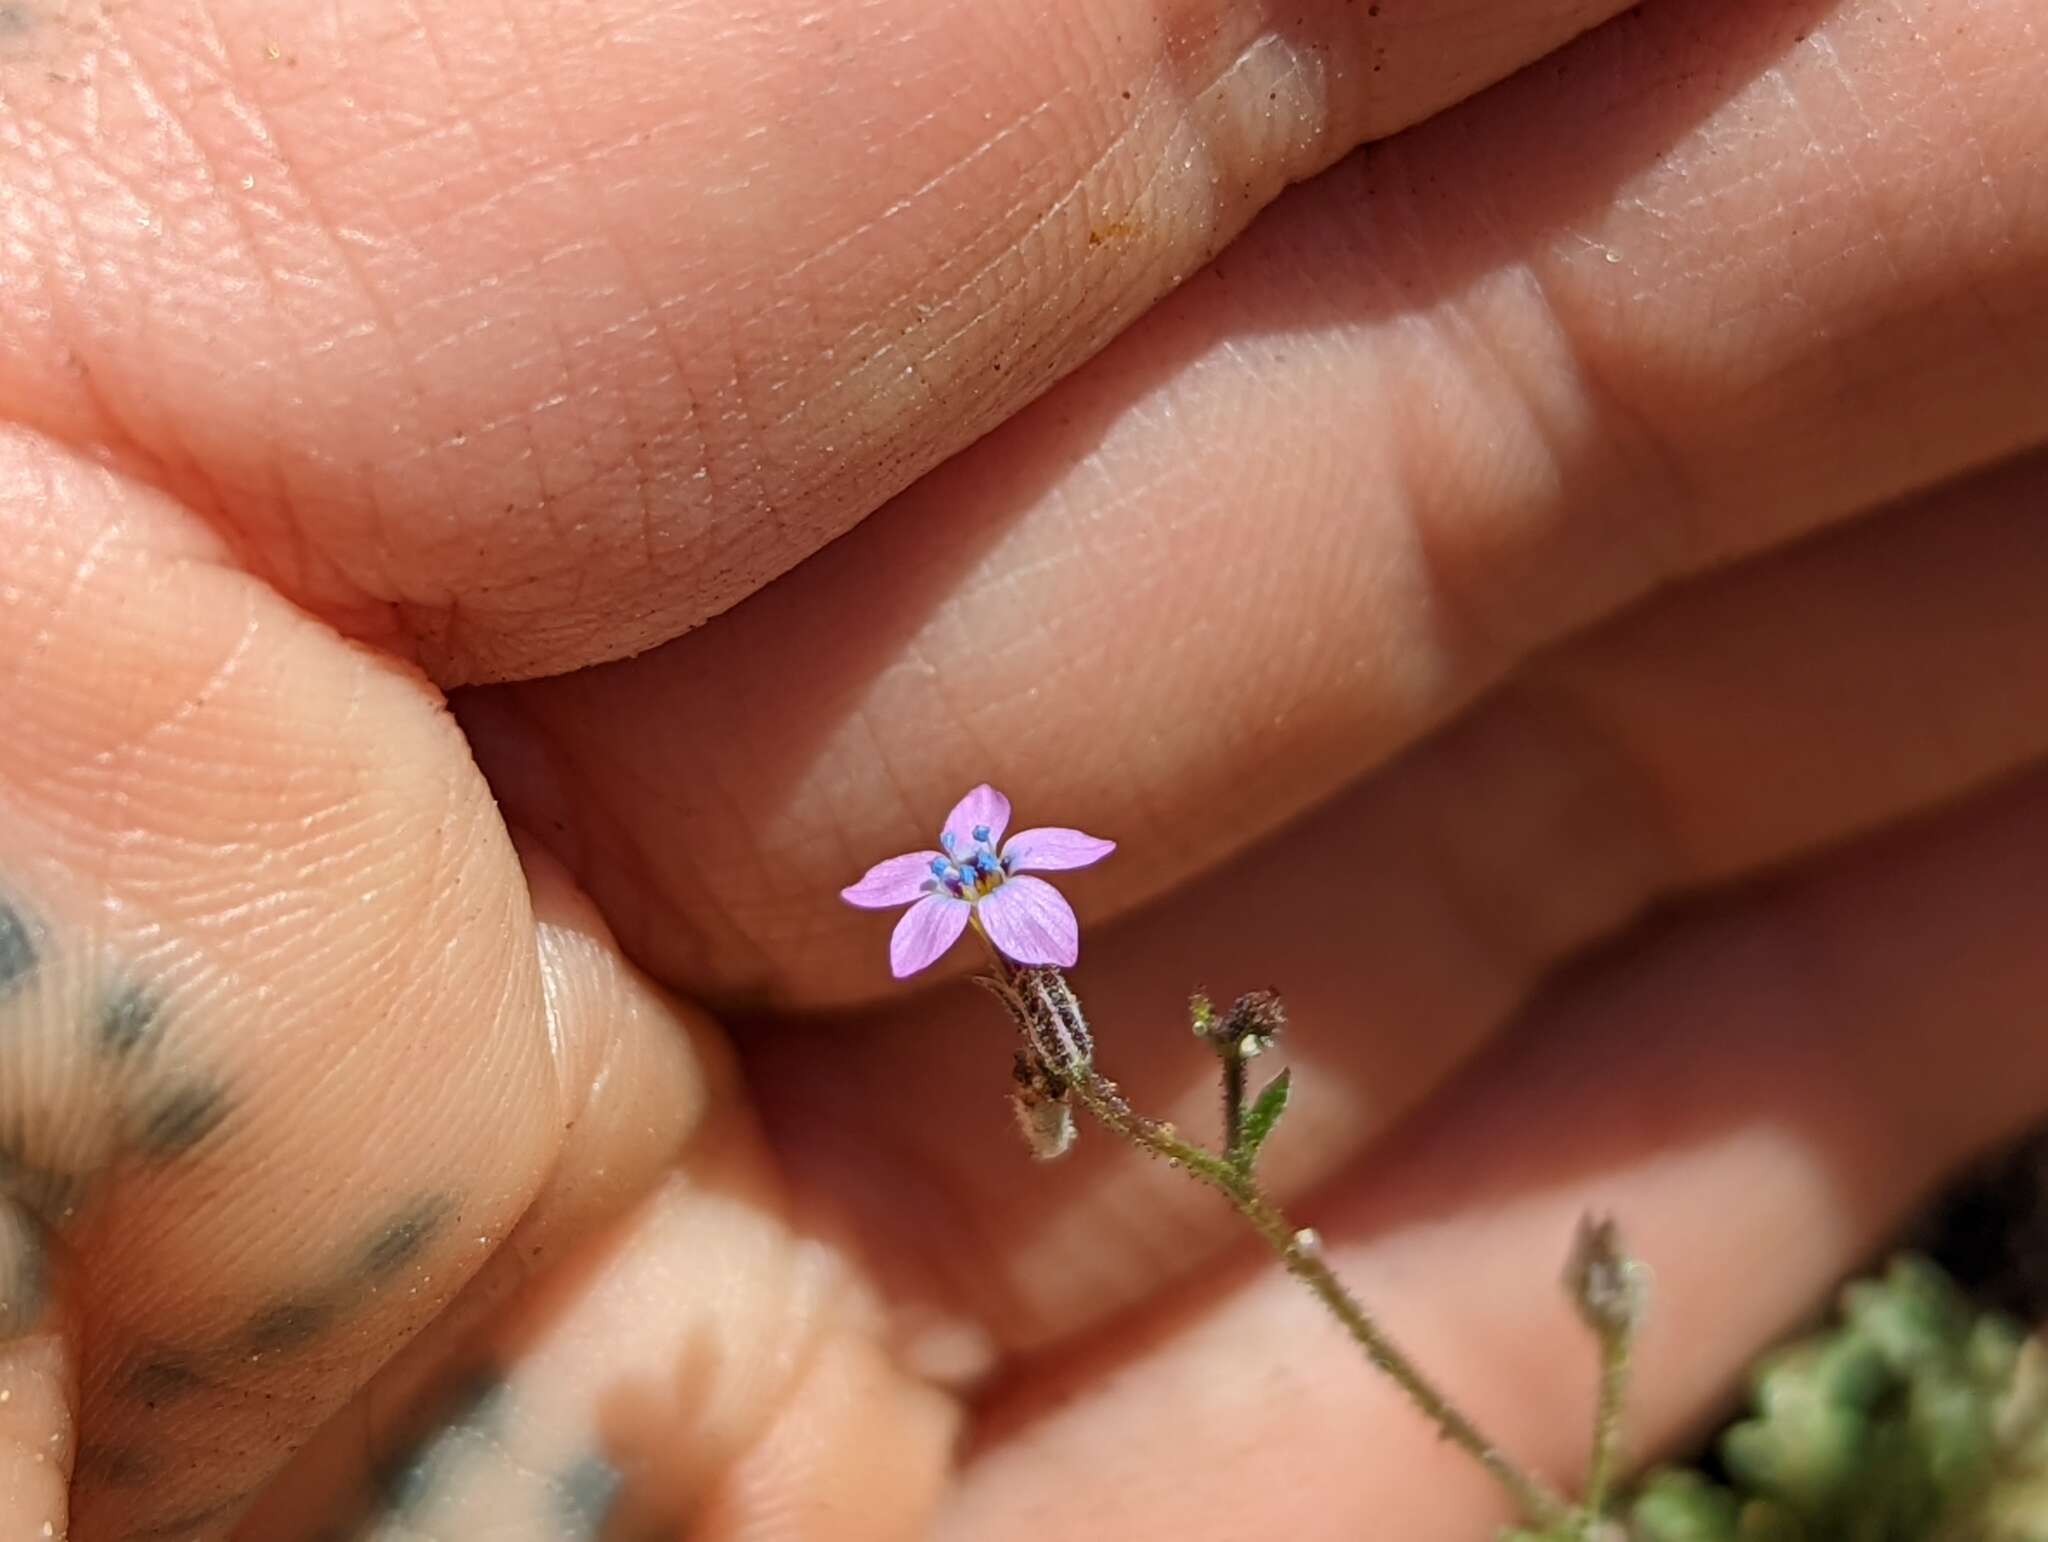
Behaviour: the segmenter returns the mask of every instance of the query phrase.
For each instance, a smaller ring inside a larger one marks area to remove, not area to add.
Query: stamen
[[[987,824],[975,826],[972,832],[973,839],[978,843],[987,843],[991,837],[991,829]]]
[[[953,864],[943,857],[935,857],[930,864],[930,868],[934,875],[940,878],[945,878],[952,869]]]

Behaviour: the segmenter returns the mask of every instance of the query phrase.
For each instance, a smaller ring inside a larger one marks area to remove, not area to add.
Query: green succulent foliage
[[[2048,1542],[2048,1369],[2041,1349],[2011,1320],[1975,1309],[1937,1267],[1917,1257],[1896,1259],[1882,1279],[1860,1280],[1843,1292],[1839,1323],[1763,1358],[1751,1377],[1751,1413],[1724,1432],[1719,1449],[1726,1485],[1690,1470],[1667,1469],[1649,1475],[1626,1510],[1627,1542]]]

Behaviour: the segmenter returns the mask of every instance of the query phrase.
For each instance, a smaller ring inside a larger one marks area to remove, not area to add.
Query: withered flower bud
[[[1011,1095],[1012,1111],[1034,1157],[1044,1162],[1064,1155],[1075,1139],[1076,1127],[1069,1102],[1067,1084],[1055,1071],[1030,1055],[1018,1051],[1014,1058],[1013,1077],[1019,1089]]]
[[[1286,1025],[1286,1010],[1280,995],[1274,990],[1260,990],[1240,996],[1210,1035],[1220,1047],[1226,1047],[1240,1058],[1249,1059],[1271,1048]]]

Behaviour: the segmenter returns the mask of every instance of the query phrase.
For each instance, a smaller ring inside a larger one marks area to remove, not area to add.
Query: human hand
[[[1015,1152],[999,1097],[1008,1046],[953,990],[876,1004],[885,929],[833,895],[986,776],[1029,817],[1117,836],[1119,857],[1074,885],[1105,1064],[1200,1120],[1208,1071],[1175,1019],[1188,986],[1283,985],[1308,1075],[1272,1172],[1412,1348],[1537,1464],[1569,1472],[1591,1379],[1549,1279],[1579,1209],[1614,1208],[1659,1274],[1637,1431],[1667,1438],[1956,1158],[2038,1112],[2048,790],[2025,774],[2048,746],[2043,435],[2042,51],[2029,5],[1982,5],[1955,29],[1891,8],[1653,6],[1486,90],[1612,5],[1157,7],[589,12],[383,6],[326,14],[163,3],[14,6],[1,48],[6,567],[0,570],[0,878],[11,901],[1,1083],[17,1288],[0,1374],[0,1490],[29,1527],[76,1536],[388,1535],[1012,1538],[1469,1535],[1494,1503],[1235,1241],[1227,1211],[1097,1139],[1047,1173]],[[1195,270],[1286,183],[1423,118],[1280,201],[1218,264]],[[750,1015],[736,1059],[677,993]],[[573,672],[670,638],[802,562],[739,609],[630,662]]]

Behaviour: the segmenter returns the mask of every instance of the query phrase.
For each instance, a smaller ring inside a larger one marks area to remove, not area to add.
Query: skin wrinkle
[[[1940,50],[1928,50],[1928,58],[1943,98],[1950,107],[1949,120],[1964,125],[1951,139],[1973,150],[1976,176],[1971,187],[1972,195],[1988,197],[2002,228],[1996,244],[2009,252],[2019,245],[2020,214],[2012,208],[1985,152],[1986,132],[1980,115],[1973,110],[1974,98],[1967,96],[1957,85]],[[2013,349],[2013,365],[2016,382],[2025,379],[2034,362],[2023,357],[2018,346],[2025,328],[2007,324],[2017,319],[2001,314],[1985,284],[1971,283],[1965,292],[1980,304],[1986,325],[1981,335],[1993,350]],[[2021,35],[2031,44],[2035,30],[2023,11],[2020,15]],[[1815,38],[1815,44],[1825,44],[1840,71],[1839,53],[1830,40]],[[1854,82],[1848,82],[1849,89],[1854,95]]]
[[[991,304],[985,292],[998,269],[1007,264],[1029,264],[1029,249],[1041,232],[1082,196],[1144,122],[1142,111],[1069,184],[1067,188],[1036,214],[1022,232],[1007,238],[998,251],[934,301],[919,302],[919,324],[966,307],[966,320],[934,339],[918,331],[917,350],[924,364],[938,360],[969,339],[969,334],[1003,320],[1007,285]],[[896,352],[895,343],[883,340],[841,389],[842,394],[858,394],[861,380],[876,373],[878,363]],[[819,467],[810,483],[797,488],[797,502],[808,500],[832,480],[833,467]],[[769,431],[787,428],[799,414],[811,410],[811,403],[798,403],[768,423]],[[1146,178],[1122,217],[1126,222],[1134,216],[1137,203],[1153,186],[1164,157]],[[1057,306],[1058,289],[1042,303],[1064,323],[1072,320],[1080,308]],[[1127,280],[1110,304],[1121,304],[1135,280]],[[1062,291],[1075,279],[1096,276],[1083,270],[1061,284]],[[1011,214],[1022,212],[1030,200],[1021,197],[1012,207]],[[946,279],[950,264],[929,276],[933,279]],[[983,145],[982,152],[993,148],[995,140]]]
[[[337,264],[354,297],[375,324],[368,336],[389,340],[383,351],[387,379],[394,375],[408,395],[409,415],[417,421],[430,421],[426,409],[428,394],[409,353],[396,340],[408,335],[357,257],[353,230],[336,221],[307,178],[297,178],[289,184],[313,219],[294,227],[294,234],[314,233]],[[363,478],[359,491],[367,500],[367,522],[362,531],[375,541],[392,516],[377,495],[375,478]],[[455,492],[444,463],[437,459],[426,472],[438,481],[442,507],[453,507]],[[261,139],[284,150],[284,136],[266,124]],[[252,241],[248,255],[251,265],[262,275],[261,245]],[[387,541],[380,564],[388,571],[395,568]],[[224,510],[232,506],[215,493],[214,507]],[[130,54],[127,59],[140,79],[140,63]],[[277,174],[282,181],[288,161],[281,161]]]
[[[548,463],[531,431],[535,410],[529,405],[487,420],[486,431],[514,424],[526,431],[529,464],[535,468],[534,512],[551,519],[557,502],[608,479],[608,472],[601,469],[584,483],[550,488],[544,471]],[[429,638],[445,646],[461,632],[457,602],[447,601],[451,614],[438,618],[425,614],[430,606],[444,602],[437,596],[407,596],[398,602],[406,615],[414,612],[405,607],[417,607],[421,613],[418,625],[436,628]],[[559,168],[538,169],[530,178],[494,192],[481,208],[510,201],[527,188],[551,185],[562,179]],[[538,261],[520,264],[513,271],[514,275],[536,272],[565,252],[592,248],[599,243],[579,239],[542,256]],[[434,452],[425,445],[405,455],[401,465],[429,457]],[[606,241],[605,248],[625,257],[617,241]],[[680,366],[681,357],[671,341],[671,359]],[[565,393],[555,392],[547,400],[557,402],[567,399]],[[647,313],[659,327],[661,318],[650,306]],[[461,217],[465,211],[456,209],[447,217],[450,221]],[[561,355],[566,373],[567,353],[565,346]],[[560,537],[572,533],[562,527]]]
[[[0,146],[11,142],[22,150],[31,170],[42,172],[47,183],[44,202],[58,211],[60,229],[54,234],[58,247],[53,266],[77,272],[85,269],[83,224],[68,181],[58,174],[56,158],[51,155],[46,141],[51,132],[46,125],[33,132],[21,132],[12,113],[0,113]],[[59,337],[78,336],[78,319],[61,284],[54,284],[32,267],[38,303],[45,308]],[[66,362],[74,364],[73,375],[84,384],[87,396],[109,421],[115,421],[113,406],[92,373],[66,345]],[[35,468],[46,482],[52,476],[46,465]],[[23,423],[34,426],[32,417],[23,417]],[[15,265],[9,264],[8,273],[12,279]]]
[[[443,77],[453,74],[449,51],[437,48],[442,38],[434,16],[417,25],[409,18],[407,28],[394,32],[373,27],[347,39],[339,48],[324,39],[310,39],[310,58],[316,67],[302,71],[271,67],[284,62],[274,58],[266,62],[248,55],[248,49],[232,56],[222,41],[229,25],[226,12],[216,7],[215,24],[220,35],[208,38],[204,49],[191,49],[178,67],[186,75],[206,75],[205,79],[187,81],[179,74],[164,75],[160,70],[155,92],[158,99],[149,109],[160,115],[169,111],[174,118],[189,119],[189,108],[203,104],[208,114],[216,111],[210,98],[199,101],[207,91],[222,91],[221,101],[230,103],[254,129],[263,130],[258,137],[273,150],[273,158],[295,147],[295,142],[307,137],[302,131],[324,104],[324,95],[347,84],[348,74],[331,66],[331,56],[338,54],[345,60],[359,59],[366,49],[374,56],[380,47],[387,55],[409,55],[415,48],[436,49]],[[631,478],[630,488],[621,482],[622,497],[643,496],[649,501],[640,512],[642,528],[635,533],[639,547],[634,566],[645,569],[647,555],[652,552],[659,567],[664,553],[674,549],[674,542],[661,540],[655,521],[657,479],[649,463],[634,463],[643,443],[652,441],[648,435],[633,436],[629,433],[621,446],[599,445],[594,456],[588,435],[567,450],[572,457],[589,458],[598,466],[597,476],[610,480],[614,464],[621,476]],[[285,163],[298,168],[293,186],[306,217],[331,229],[335,225],[333,204],[312,185],[320,180],[319,169],[324,163],[310,143],[299,147],[306,152],[292,157]],[[780,551],[787,537],[772,537],[765,530],[760,537],[745,543],[761,555],[749,555],[720,574],[718,583],[728,589],[743,588],[763,571],[772,571],[787,563],[787,554]],[[886,431],[857,452],[873,462],[887,485],[893,485],[919,469],[922,457],[907,438],[900,441],[907,454],[899,451],[892,435]],[[613,156],[627,153],[617,146],[630,145],[630,139],[609,141],[598,135],[591,145],[579,146],[571,164],[560,170],[571,175],[608,165]],[[381,538],[388,549],[402,538],[395,534],[398,509],[385,497],[390,489],[388,481],[378,477],[367,487],[370,498],[379,507],[370,514],[373,524],[384,532]],[[920,349],[924,358],[972,347],[974,337],[982,336],[997,319],[975,305],[960,317],[965,330],[945,347]],[[1234,70],[1239,79],[1262,68],[1256,62],[1260,52],[1273,46],[1259,40],[1273,34],[1257,30],[1263,23],[1255,20],[1242,25],[1249,38],[1234,40],[1239,56]],[[328,242],[326,256],[343,262],[351,271],[357,299],[372,298],[367,292],[374,287],[362,263],[356,260],[354,242]],[[162,51],[156,35],[132,29],[125,55],[118,50],[102,51],[106,63],[117,64],[130,55],[146,61],[158,58]],[[411,118],[416,123],[429,115],[431,109],[414,94],[389,96],[385,102],[374,102],[386,120]],[[1142,269],[1133,269],[1126,263],[1126,282],[1095,286],[1099,292],[1093,298],[1099,303],[1107,302],[1102,315],[1116,314],[1129,303],[1128,283],[1142,283]],[[221,193],[237,206],[235,213],[242,220],[240,245],[260,254],[269,239],[244,217],[243,204],[254,202],[240,198],[232,189],[223,188]],[[1298,142],[1296,159],[1313,153],[1315,145],[1327,145],[1329,122],[1320,120],[1305,126],[1291,137]],[[1111,51],[1102,67],[1114,72],[1125,67],[1127,53],[1132,63],[1147,62],[1156,70],[1158,64],[1147,59],[1145,50],[1134,43]],[[974,175],[971,167],[961,164],[967,155],[1002,155],[984,141],[962,155],[956,155],[938,174],[955,178]],[[1312,78],[1322,61],[1297,50],[1289,61],[1286,79]],[[463,630],[481,648],[493,625],[498,625],[494,609],[482,613]],[[596,628],[587,620],[543,634],[558,639],[594,635]],[[558,117],[563,111],[553,77],[543,72],[531,85],[554,102]],[[1218,17],[1208,16],[1207,22],[1212,34],[1210,45],[1190,51],[1203,60],[1218,49],[1215,40],[1226,35]],[[652,319],[666,331],[668,318],[678,313],[672,304],[664,303],[649,306]],[[259,482],[276,482],[284,463],[274,457],[266,457]],[[896,343],[883,338],[884,347],[878,353],[883,370],[895,370]],[[300,572],[311,571],[317,564],[307,560],[303,552],[293,549],[287,565]],[[437,588],[449,587],[432,580],[409,586],[408,593],[432,596]],[[919,104],[924,112],[945,113],[947,97],[939,93],[931,105]],[[1158,99],[1158,92],[1146,91],[1147,108],[1132,119],[1142,124]],[[211,178],[217,185],[229,180],[217,157],[212,163]],[[188,121],[178,123],[187,140],[203,134],[204,130]],[[506,11],[505,24],[514,27],[531,19],[514,10]],[[834,240],[852,235],[854,239],[870,227],[859,223],[852,232],[831,231]],[[406,523],[404,541],[418,541],[418,520]],[[396,324],[388,312],[376,318],[379,328],[387,332]],[[358,604],[352,613],[359,620],[367,619],[373,607]],[[614,239],[608,245],[630,258],[629,243]],[[388,367],[402,367],[419,361],[393,359],[387,355],[383,363]],[[632,175],[638,172],[638,162],[626,162],[617,174]],[[429,125],[425,132],[458,133],[461,128]],[[877,378],[871,376],[842,381],[858,395],[862,378]],[[1027,372],[1028,381],[1035,386],[1042,378],[1041,371],[1035,368]],[[300,221],[296,217],[286,226],[286,233],[296,238]],[[283,45],[293,49],[291,63],[296,64],[299,49],[292,39],[286,38]],[[745,389],[743,369],[729,372],[742,377],[740,396],[759,395]],[[646,608],[647,625],[656,625],[656,607]],[[936,375],[922,389],[927,392],[944,384]],[[747,423],[758,423],[766,415],[758,412],[747,415]],[[300,355],[320,345],[309,339],[307,348],[289,350]],[[1025,387],[1025,381],[1006,388],[1010,397]],[[428,456],[443,464],[449,459],[444,451]],[[440,506],[450,509],[445,481]],[[941,247],[948,255],[960,249],[955,242]],[[1270,113],[1255,120],[1261,126],[1273,121]],[[629,420],[636,410],[630,399],[625,402]],[[1043,356],[1048,366],[1055,366],[1059,361],[1047,353]],[[419,573],[420,565],[414,564],[403,569],[407,574]],[[275,181],[275,166],[265,168],[265,176]],[[768,60],[767,69],[780,68],[779,58]],[[419,382],[416,368],[407,377],[414,386]],[[294,543],[307,533],[302,527],[294,531]],[[329,83],[324,86],[306,84],[317,77]],[[1037,210],[1035,221],[1046,220],[1047,211]],[[472,121],[471,132],[483,129],[482,121]],[[280,501],[273,493],[264,500],[274,506]],[[976,410],[993,410],[994,396],[987,397],[990,405]],[[467,99],[469,91],[459,88],[454,94]],[[1077,97],[1085,112],[1089,97]],[[676,350],[673,332],[669,335],[672,355]],[[573,52],[582,46],[572,41],[567,47]],[[453,152],[439,148],[429,154],[448,154]],[[309,378],[302,368],[298,377],[302,382]],[[912,359],[912,378],[920,365]],[[713,490],[712,498],[731,497]],[[1175,44],[1187,50],[1184,37]],[[418,390],[411,392],[417,410]],[[292,496],[309,496],[305,488]],[[592,118],[591,123],[601,127],[602,119]],[[336,571],[331,560],[326,565],[327,571]],[[815,249],[806,251],[805,256],[815,258]],[[695,481],[693,476],[684,478],[682,485]],[[687,405],[698,406],[694,394]],[[303,527],[305,521],[284,520]],[[1076,190],[1070,189],[1063,197],[1071,198]],[[773,566],[761,570],[763,559]],[[1106,101],[1116,93],[1101,93]],[[264,518],[274,518],[275,506]],[[373,251],[365,256],[366,261],[376,257]],[[639,287],[645,293],[649,287],[643,282]],[[195,102],[184,101],[185,96],[195,97]],[[336,600],[346,608],[349,601]],[[805,484],[799,483],[796,489],[801,492]],[[1092,180],[1102,180],[1099,171]],[[247,132],[235,138],[248,138]]]
[[[335,938],[332,950],[336,970],[356,977],[404,982],[433,979],[432,969],[405,968],[404,961],[418,956],[421,948],[445,949],[447,931],[437,938],[431,927],[422,927],[388,933],[379,953],[367,954],[359,938]],[[300,1103],[318,1107],[330,1086],[345,1083],[358,1059],[386,1051],[389,1046],[379,1038],[352,1038],[339,1054],[330,1058],[317,1076],[297,1088]],[[416,1030],[409,1013],[387,1009],[381,1019],[388,1035],[409,1036]],[[502,1007],[480,1004],[476,1014],[481,1021],[502,1020]],[[436,903],[460,904],[460,879],[448,886]],[[396,986],[392,1008],[405,1002],[411,990]],[[416,871],[431,873],[447,872],[447,867],[419,866]],[[436,832],[445,830],[445,819],[433,822]],[[508,978],[503,984],[508,990],[513,982]]]
[[[1011,138],[1023,133],[1052,112],[1053,102],[1040,102],[968,150],[936,174],[822,246],[802,256],[781,278],[792,287],[805,279],[812,270],[837,257],[969,171]],[[1002,230],[1034,201],[1028,190],[1011,201],[992,222],[993,229]],[[966,281],[954,284],[948,293],[956,299],[989,271],[987,265],[971,271]],[[915,131],[940,114],[941,108],[933,108],[920,123],[905,126],[903,138],[914,139]],[[961,258],[949,255],[931,276],[943,279]],[[1107,157],[1107,151],[1077,177],[1076,183],[1084,183]],[[879,321],[866,324],[871,331],[879,333],[885,324]],[[770,422],[777,425],[787,420],[787,414]],[[948,301],[929,302],[936,310]]]
[[[656,481],[645,454],[645,444],[629,399],[623,389],[615,387],[612,394],[628,444],[640,517],[640,539],[645,564],[650,572],[661,575],[665,566],[660,542],[656,539],[653,495]],[[655,288],[643,266],[634,259],[627,245],[602,216],[604,200],[594,196],[589,162],[580,158],[570,164],[570,174],[584,187],[584,203],[592,211],[597,238],[614,258],[641,299],[646,313],[659,327]],[[536,74],[534,86],[564,143],[570,142],[569,126],[559,101],[543,74]],[[514,0],[506,0],[499,10],[509,32],[525,46],[524,51],[534,57],[533,41],[519,23]],[[571,374],[569,349],[557,321],[550,316],[550,326],[556,340],[565,379]],[[661,331],[682,380],[682,349],[664,327]],[[696,461],[708,466],[707,443],[698,429]],[[686,393],[693,424],[697,419],[693,393]],[[446,57],[435,41],[436,53],[446,73]],[[533,449],[536,466],[545,466],[536,444]]]
[[[44,620],[37,628],[18,670],[9,683],[16,685],[32,661],[47,653],[53,640],[87,585],[98,574],[106,552],[117,543],[121,534],[118,527],[110,526],[98,532],[76,560],[65,564],[61,586],[47,597],[43,608]]]
[[[179,432],[175,414],[150,414],[170,438],[154,444],[138,432],[139,419],[117,409],[111,423],[123,444],[135,447],[161,482],[178,485],[185,500],[198,509],[220,511],[232,505],[227,491],[188,438]],[[138,58],[123,46],[111,26],[106,31],[106,48],[115,63],[127,66],[125,75],[153,129],[168,134],[184,152],[186,168],[196,171],[201,186],[221,190],[222,184],[209,157]],[[107,160],[93,157],[91,144],[76,142],[74,160],[116,180],[132,192],[137,203],[151,210],[150,218],[160,227],[162,211],[155,201],[162,198],[165,179],[160,168],[154,176],[129,179]],[[246,244],[247,267],[273,300],[278,297],[270,276],[256,259],[255,232],[237,203],[230,213]],[[156,335],[151,323],[154,308],[145,302],[136,307],[144,351],[151,351]],[[216,77],[214,86],[232,106],[233,101],[225,82]],[[212,32],[210,15],[204,2],[198,5],[202,23]],[[192,108],[203,105],[209,89],[203,86],[193,97]],[[111,395],[95,387],[95,398],[114,409]]]
[[[1519,369],[1526,345],[1509,352],[1506,330],[1470,322],[1461,303],[1437,311],[1457,317],[1461,341],[1485,354],[1500,391],[1475,390],[1477,397],[1506,397],[1545,463],[1548,491],[1590,478],[1604,487],[1601,500],[1557,500],[1565,519],[1585,508],[1627,508],[1629,518],[1604,522],[1605,545],[1627,547],[1628,569],[1648,596],[1672,578],[1700,571],[1712,560],[1710,543],[1693,531],[1697,498],[1687,501],[1677,451],[1657,435],[1646,413],[1593,365],[1594,349],[1566,319],[1562,302],[1543,273],[1541,255],[1497,278],[1521,290],[1511,302],[1518,322],[1540,325],[1549,344],[1545,378],[1569,377],[1570,399],[1560,404],[1545,400],[1539,385]],[[1482,661],[1525,657],[1546,639],[1521,627],[1511,606],[1467,589],[1458,576],[1468,567],[1441,554],[1432,536],[1439,526],[1440,500],[1429,499],[1412,487],[1400,505],[1408,514],[1433,603],[1445,606],[1459,641],[1445,650],[1461,658],[1463,668],[1492,672]],[[1574,417],[1595,417],[1602,427],[1597,467],[1585,467],[1584,426],[1557,422],[1559,405]],[[1402,473],[1425,484],[1433,470],[1402,460]]]
[[[1427,597],[1423,610],[1427,632],[1426,649],[1436,662],[1433,673],[1465,677],[1510,665],[1517,655],[1502,624],[1486,616],[1483,597],[1472,594],[1471,580],[1455,577],[1461,565],[1450,544],[1456,532],[1436,516],[1443,500],[1425,492],[1442,474],[1434,464],[1420,465],[1398,453],[1384,498],[1396,510],[1403,527],[1402,546]],[[1465,315],[1462,303],[1438,307],[1429,318],[1439,336],[1445,336],[1444,356],[1454,361],[1467,384],[1467,393],[1497,425],[1505,426],[1506,413],[1486,398],[1505,395],[1518,413],[1517,428],[1532,428],[1535,414],[1531,403],[1508,383],[1500,349]]]
[[[1902,270],[1889,235],[1889,221],[1884,212],[1884,202],[1877,198],[1855,157],[1839,136],[1831,137],[1820,129],[1806,108],[1804,95],[1789,77],[1780,77],[1784,87],[1784,101],[1809,130],[1812,145],[1824,148],[1825,159],[1838,175],[1844,177],[1870,215],[1863,223],[1868,232],[1867,243],[1881,255],[1893,288],[1901,288]],[[1817,57],[1826,60],[1845,97],[1853,106],[1866,139],[1875,136],[1876,131],[1863,107],[1853,81],[1849,78],[1832,43],[1823,33],[1810,37],[1809,46]]]
[[[1073,267],[1046,298],[1045,307],[1069,323],[1088,311],[1084,300],[1061,306],[1059,298],[1069,290],[1100,296],[1096,309],[1105,316],[1127,315],[1129,301],[1144,285],[1144,272],[1116,262],[1108,252],[1093,269],[1085,261]],[[1118,133],[1112,144],[1050,208],[1040,214],[1004,255],[1017,256],[1098,179],[1098,174],[1137,133],[1158,93],[1154,88],[1164,77],[1164,66],[1156,66],[1139,89],[1146,107]],[[1163,130],[1161,148],[1111,223],[1116,229],[1136,226],[1174,158],[1177,135],[1193,135],[1199,143],[1191,111],[1185,105]],[[998,307],[981,310],[926,351],[929,356],[954,345],[976,326],[1001,319]],[[1102,266],[1114,275],[1120,266],[1128,270],[1113,290],[1099,283]],[[969,284],[978,284],[1001,261],[1000,257],[972,276]],[[1216,205],[1212,205],[1208,223],[1213,224]]]
[[[1553,243],[1538,250],[1515,270],[1532,285],[1534,306],[1569,363],[1578,408],[1602,423],[1610,459],[1641,495],[1632,500],[1636,517],[1612,533],[1616,538],[1630,540],[1653,559],[1643,566],[1666,576],[1687,571],[1709,547],[1704,534],[1693,527],[1703,500],[1685,472],[1677,447],[1655,429],[1648,414],[1599,367],[1594,350],[1569,321],[1558,291],[1573,277],[1572,262]],[[1470,209],[1492,245],[1500,251],[1513,250],[1513,235],[1486,198],[1472,199]],[[1537,412],[1535,419],[1561,471],[1568,462],[1562,447],[1567,438]],[[1533,408],[1538,400],[1532,387],[1522,392]],[[1547,270],[1554,264],[1563,270],[1554,278]],[[1582,253],[1588,236],[1579,234]]]
[[[951,277],[960,264],[972,259],[973,244],[961,244],[924,275],[924,284],[939,291],[930,301],[899,294],[881,319],[856,323],[843,344],[832,350],[858,359],[854,374],[834,389],[860,399],[860,380],[894,374],[882,366],[902,352],[927,401],[937,397],[925,367],[980,321],[978,313],[936,342],[924,335],[925,324],[953,309],[1002,262],[1019,254],[1025,241],[1000,234],[1041,197],[1028,180],[1020,192],[985,228],[996,234],[996,251],[962,281]],[[1023,114],[954,159],[926,181],[841,236],[800,258],[781,283],[802,300],[812,336],[829,337],[805,279],[809,273],[883,230],[899,216],[917,209],[1014,137],[1054,111],[1055,101],[1039,101]],[[801,400],[768,420],[749,412],[747,420],[771,430],[787,428],[814,404]],[[823,490],[837,468],[826,467],[784,501],[802,504]],[[919,123],[894,131],[898,141],[913,145]],[[915,312],[915,322],[899,329],[897,323],[906,304]],[[953,98],[926,113],[924,123],[936,119]],[[915,347],[903,348],[898,339],[917,336]],[[744,404],[748,398],[739,391],[735,369],[735,396]],[[1093,165],[1082,173],[1083,180],[1094,171]]]
[[[120,749],[131,756],[146,750],[157,754],[150,741],[185,731],[216,695],[232,688],[256,645],[259,623],[252,606],[243,606],[241,627],[193,687],[180,695],[175,706],[130,729],[125,727]],[[96,744],[90,751],[83,745],[76,759],[50,764],[46,759],[33,780],[16,776],[15,785],[23,791],[40,791],[78,779],[80,772],[90,775],[100,769],[102,751]]]

